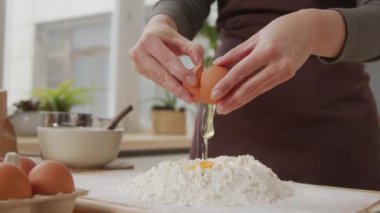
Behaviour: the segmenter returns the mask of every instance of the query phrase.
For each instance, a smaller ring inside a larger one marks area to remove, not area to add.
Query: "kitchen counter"
[[[380,192],[343,188],[331,187],[297,183],[294,185],[297,190],[295,197],[276,204],[261,204],[257,205],[233,207],[229,206],[219,207],[195,207],[172,205],[160,205],[144,202],[137,202],[121,196],[117,192],[118,186],[130,179],[165,160],[174,160],[182,158],[188,158],[188,154],[171,154],[169,155],[139,156],[129,157],[120,157],[115,160],[133,165],[135,169],[94,170],[86,171],[77,171],[73,172],[75,183],[77,188],[89,190],[89,195],[77,199],[76,205],[74,213],[126,213],[149,212],[216,212],[220,213],[225,212],[282,212],[313,212],[317,213],[334,212],[358,212],[362,213],[369,212],[380,212],[380,211],[361,211],[379,202],[380,198]],[[188,149],[191,141],[184,136],[166,136],[154,137],[151,135],[124,135],[122,145],[122,149],[127,150],[140,150],[156,148],[161,149]],[[38,138],[18,138],[20,152],[30,152],[39,153]],[[373,207],[378,210],[377,206]]]
[[[135,169],[127,169],[117,168],[110,170],[97,169],[89,170],[73,170],[73,175],[76,187],[81,189],[90,190],[88,195],[77,199],[74,213],[129,213],[152,212],[203,212],[207,213],[214,212],[222,213],[226,212],[266,212],[271,213],[275,212],[282,213],[304,212],[313,213],[322,213],[331,212],[338,213],[357,212],[361,213],[374,212],[380,212],[379,208],[380,204],[380,192],[345,188],[332,187],[315,185],[298,183],[293,183],[293,189],[296,191],[294,197],[288,198],[272,204],[258,204],[247,206],[225,206],[219,207],[205,206],[201,207],[173,205],[163,205],[134,200],[118,193],[118,188],[127,181],[144,172],[153,166],[157,165],[164,160],[177,160],[181,158],[188,158],[188,154],[171,154],[165,155],[122,157],[115,160],[133,165]],[[375,204],[375,211],[362,211],[366,208]]]
[[[118,186],[139,174],[147,170],[149,165],[143,165],[144,169],[109,171],[101,171],[74,173],[75,182],[77,187],[90,190],[88,196],[84,197],[78,199],[74,213],[121,213],[150,212],[216,212],[220,213],[225,212],[283,212],[304,212],[321,213],[332,212],[337,213],[358,212],[376,203],[380,198],[380,192],[363,190],[322,186],[308,184],[294,183],[295,194],[294,197],[288,198],[273,204],[261,204],[246,206],[200,207],[154,204],[141,201],[137,201],[121,195],[117,193]],[[164,159],[175,159],[187,156],[182,155],[174,156],[161,156],[161,159],[154,159],[151,165],[155,165]],[[127,161],[134,162],[134,158],[122,158]],[[147,160],[152,157],[147,157]]]
[[[191,144],[191,138],[185,135],[166,135],[144,134],[132,134],[128,133],[124,135],[120,147],[120,152],[122,156],[124,152],[125,153],[135,153],[142,152],[140,153],[154,152],[177,151],[184,152],[188,152]],[[39,145],[39,141],[37,137],[17,137],[18,148],[19,152],[26,155],[39,155],[40,149]]]

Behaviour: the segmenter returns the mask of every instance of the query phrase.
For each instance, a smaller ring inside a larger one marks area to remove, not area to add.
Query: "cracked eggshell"
[[[190,86],[185,83],[183,83],[184,87],[191,93],[193,97],[196,102],[201,102],[205,103],[216,104],[217,101],[215,101],[211,100],[210,95],[212,90],[219,81],[228,73],[228,69],[220,66],[217,66],[213,65],[208,68],[204,71],[201,65],[198,65],[191,70],[194,72],[198,82],[199,83],[195,86]]]

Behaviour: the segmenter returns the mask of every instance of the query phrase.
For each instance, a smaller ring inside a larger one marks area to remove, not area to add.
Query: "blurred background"
[[[70,110],[74,112],[84,112],[91,113],[98,117],[110,118],[127,105],[132,104],[135,108],[134,112],[129,115],[123,124],[127,132],[138,133],[152,132],[151,109],[158,101],[165,101],[165,92],[149,81],[141,77],[132,67],[128,52],[138,39],[143,28],[145,20],[156,0],[28,0],[1,0],[2,20],[1,27],[5,41],[3,49],[3,64],[0,73],[0,87],[8,90],[8,106],[11,114],[15,109],[15,104],[22,100],[32,99],[36,94],[32,92],[39,88],[57,88],[62,82],[70,81],[75,88],[86,88],[90,90],[91,100],[82,105],[74,105]],[[380,101],[380,63],[367,64],[368,71],[371,76],[371,84],[377,100]],[[179,101],[176,107],[186,107],[186,135],[192,135],[194,117],[197,106],[189,106]],[[216,16],[216,8],[214,4],[209,21],[212,26]],[[207,46],[207,39],[197,38],[199,42]],[[188,66],[192,65],[185,57],[183,62]],[[212,48],[209,54],[213,55]]]
[[[127,132],[150,132],[152,127],[151,116],[150,112],[152,105],[157,104],[157,98],[163,96],[164,91],[140,76],[133,70],[129,56],[128,51],[138,39],[144,25],[147,15],[156,1],[123,0],[3,0],[1,2],[5,21],[3,30],[5,38],[3,62],[3,68],[0,73],[1,79],[0,86],[8,91],[8,106],[11,114],[15,109],[14,104],[22,100],[28,100],[34,98],[33,91],[37,88],[56,88],[63,82],[68,80],[72,81],[72,87],[90,89],[90,101],[83,105],[74,105],[69,111],[92,113],[95,117],[110,118],[127,105],[132,104],[135,108],[134,112],[129,115],[124,124]],[[193,115],[195,106],[186,106],[190,109],[186,115],[189,123]],[[191,125],[187,125],[189,134],[193,131]],[[184,103],[177,102],[179,107]]]

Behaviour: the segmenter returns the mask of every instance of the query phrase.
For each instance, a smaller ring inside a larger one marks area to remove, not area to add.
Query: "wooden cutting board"
[[[168,205],[154,204],[133,199],[116,192],[119,186],[144,171],[140,170],[120,170],[118,171],[106,171],[74,174],[75,183],[77,187],[90,190],[89,195],[78,200],[77,204],[76,213],[85,213],[89,212],[98,213],[140,212],[155,212],[159,211],[170,212],[244,212],[279,212],[283,213],[290,212],[301,212],[322,213],[331,212],[338,213],[357,212],[371,205],[380,199],[380,192],[321,186],[305,184],[294,183],[295,196],[280,201],[273,204],[258,204],[250,206],[216,207],[205,206],[199,207],[190,207],[175,205]]]

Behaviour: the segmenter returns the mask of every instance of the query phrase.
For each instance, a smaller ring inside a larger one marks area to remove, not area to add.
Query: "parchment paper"
[[[164,205],[155,203],[151,203],[137,200],[127,195],[120,194],[117,190],[119,186],[144,171],[140,170],[126,170],[124,171],[110,171],[87,173],[82,173],[74,174],[75,183],[77,188],[87,189],[90,190],[88,198],[121,204],[134,207],[140,207],[142,211],[155,212],[215,212],[219,213],[230,212],[242,213],[247,212],[293,213],[297,212],[322,213],[326,213],[330,212],[339,213],[357,212],[370,205],[380,199],[380,192],[376,192],[350,189],[319,186],[297,183],[292,183],[296,194],[292,197],[281,200],[271,204],[257,204],[249,206],[194,206],[172,205]]]

